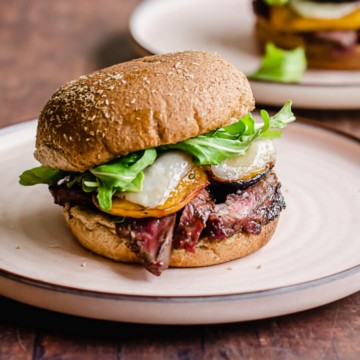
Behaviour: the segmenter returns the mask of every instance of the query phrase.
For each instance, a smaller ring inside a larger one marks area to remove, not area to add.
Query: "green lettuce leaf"
[[[101,207],[106,210],[110,210],[112,206],[112,196],[115,191],[141,191],[144,176],[142,172],[145,168],[151,165],[156,160],[157,153],[154,147],[141,152],[132,153],[124,157],[118,158],[106,164],[90,169],[90,173],[96,178],[96,181],[92,181],[88,179],[83,181],[83,189],[96,188],[98,192],[97,198]]]
[[[248,78],[252,79],[288,83],[300,82],[307,67],[307,63],[304,48],[300,47],[290,50],[284,50],[277,47],[272,43],[270,42],[266,44],[264,57],[262,59],[261,65],[257,71],[249,75]]]
[[[24,185],[30,185],[41,184],[56,185],[61,180],[66,179],[66,183],[69,188],[77,184],[81,186],[84,192],[92,192],[97,190],[97,196],[100,206],[105,210],[110,210],[112,206],[112,196],[115,191],[132,191],[136,192],[141,190],[144,177],[143,170],[154,162],[157,156],[157,152],[155,148],[151,148],[144,151],[129,154],[129,155],[116,159],[106,164],[95,167],[84,173],[66,172],[47,167],[41,166],[25,171],[20,176],[19,184]]]
[[[286,4],[290,1],[288,0],[264,0],[268,5],[275,6],[281,6]]]
[[[245,154],[252,141],[261,138],[276,138],[281,136],[281,129],[291,122],[295,120],[295,117],[291,110],[292,101],[288,100],[277,114],[271,117],[265,110],[261,110],[262,123],[257,123],[251,114],[247,114],[236,123],[226,127],[174,144],[162,146],[160,150],[179,149],[193,156],[194,162],[198,165],[211,165],[218,164],[229,158]]]
[[[53,185],[57,184],[57,182],[63,178],[63,173],[61,170],[40,166],[39,166],[34,168],[24,171],[20,176],[19,182],[21,185],[28,186],[39,184],[44,184]]]

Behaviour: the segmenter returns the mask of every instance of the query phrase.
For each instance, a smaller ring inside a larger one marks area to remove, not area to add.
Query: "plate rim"
[[[124,294],[75,288],[73,287],[50,283],[40,280],[30,278],[16,274],[0,268],[0,277],[17,282],[23,285],[27,285],[42,290],[49,290],[53,292],[109,300],[143,302],[160,302],[183,303],[203,302],[226,301],[238,301],[252,299],[262,297],[266,297],[292,293],[303,290],[328,284],[338,280],[342,280],[350,276],[355,275],[360,273],[360,264],[339,272],[315,279],[285,286],[276,287],[268,289],[238,293],[233,293],[217,295],[203,295],[181,296],[155,295],[146,295]]]

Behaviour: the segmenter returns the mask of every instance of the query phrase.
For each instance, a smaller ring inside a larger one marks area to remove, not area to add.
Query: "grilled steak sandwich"
[[[262,112],[262,121],[255,121],[250,112],[254,107],[254,99],[247,79],[239,70],[216,54],[198,51],[187,51],[147,57],[112,66],[70,82],[58,89],[42,110],[38,122],[35,157],[42,165],[23,173],[19,179],[22,185],[48,184],[56,204],[63,206],[65,219],[72,233],[83,246],[100,255],[122,262],[143,264],[148,270],[157,275],[169,267],[191,267],[213,265],[236,259],[252,253],[268,242],[276,228],[280,212],[285,206],[278,179],[273,169],[275,162],[275,151],[271,138],[279,136],[279,131],[294,119],[289,101],[274,117]]]

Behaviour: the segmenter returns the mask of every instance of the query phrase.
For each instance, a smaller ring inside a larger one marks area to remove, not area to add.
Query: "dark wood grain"
[[[140,1],[131,0],[117,1],[112,0],[90,1],[85,0],[75,1],[68,0],[60,1],[34,0],[1,0],[0,5],[0,69],[1,73],[0,92],[0,124],[6,125],[23,120],[37,117],[44,104],[51,94],[63,83],[95,69],[104,67],[136,56],[129,45],[129,39],[127,31],[129,13]]]
[[[0,360],[17,359],[125,359],[178,359],[182,360],[193,359],[341,359],[345,360],[360,359],[360,292],[332,304],[297,314],[251,322],[217,325],[195,326],[156,326],[116,323],[75,317],[43,310],[0,297]],[[83,0],[0,0],[0,127],[37,117],[44,103],[59,85],[84,73],[122,61],[138,56],[131,45],[127,26],[130,13],[141,0],[103,0],[99,1]],[[323,111],[295,109],[297,115],[313,118],[333,127],[360,137],[360,111]]]
[[[83,358],[90,359],[104,358],[109,359],[222,359],[317,359],[358,359],[360,354],[359,340],[360,332],[360,292],[340,301],[301,313],[270,319],[241,323],[199,326],[156,326],[127,324],[79,318],[43,310],[0,297],[1,316],[0,321],[0,359],[27,359],[32,353],[35,359]]]

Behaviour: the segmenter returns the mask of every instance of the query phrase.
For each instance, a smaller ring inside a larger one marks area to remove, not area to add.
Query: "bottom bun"
[[[110,217],[95,210],[78,206],[71,207],[67,205],[64,210],[64,215],[68,226],[75,237],[84,247],[99,255],[118,261],[129,263],[141,263],[136,254],[127,246],[128,240],[117,235],[116,230],[116,224],[110,220]],[[173,249],[170,262],[170,267],[195,267],[208,266],[223,263],[249,255],[265,245],[271,238],[276,228],[279,217],[262,227],[260,235],[253,235],[245,233],[239,233],[220,241],[200,238],[193,253],[180,249]]]
[[[256,37],[262,50],[267,42],[272,42],[278,47],[286,49],[292,49],[298,47],[303,47],[305,50],[309,69],[310,68],[334,70],[360,70],[360,45],[357,45],[351,53],[341,54],[335,54],[333,45],[329,42],[309,42],[306,33],[296,32],[298,33],[286,32],[281,32],[273,29],[267,21],[261,18],[258,18],[255,26],[256,32]]]

